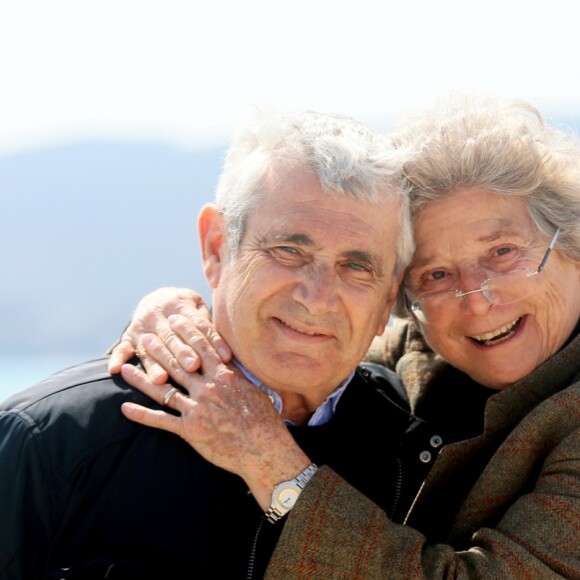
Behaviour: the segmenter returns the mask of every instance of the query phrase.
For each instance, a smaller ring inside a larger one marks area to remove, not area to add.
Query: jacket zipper
[[[397,479],[395,487],[393,503],[392,507],[388,514],[390,519],[393,520],[397,510],[401,496],[402,484],[403,475],[402,462],[400,457],[397,457]]]
[[[252,545],[252,548],[249,556],[246,576],[246,580],[253,580],[254,572],[256,556],[258,541],[263,524],[264,526],[265,517],[262,517],[256,531]]]

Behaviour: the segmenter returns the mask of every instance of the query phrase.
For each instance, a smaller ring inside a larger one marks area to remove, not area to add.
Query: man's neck
[[[334,409],[342,393],[354,375],[354,371],[322,400],[282,389],[274,389],[262,383],[238,361],[234,358],[233,363],[243,372],[247,379],[267,393],[283,419],[295,425],[303,425],[310,424],[313,418],[312,425],[320,425],[331,419],[334,413]]]
[[[296,425],[306,425],[316,410],[323,401],[309,404],[308,400],[301,395],[289,392],[277,392],[282,401],[282,410],[281,415],[283,419],[291,422]]]

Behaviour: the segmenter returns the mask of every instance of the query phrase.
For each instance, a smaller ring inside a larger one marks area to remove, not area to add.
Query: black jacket
[[[241,479],[206,462],[185,442],[173,434],[135,424],[125,419],[120,410],[122,401],[134,401],[154,408],[156,404],[118,378],[109,376],[104,358],[67,369],[0,404],[0,579],[81,578],[261,578],[284,522],[269,524]],[[358,370],[339,402],[334,418],[324,426],[291,428],[294,437],[314,462],[328,465],[390,513],[398,496],[399,474],[398,448],[401,434],[416,421],[406,412],[406,403],[384,369],[371,367]]]

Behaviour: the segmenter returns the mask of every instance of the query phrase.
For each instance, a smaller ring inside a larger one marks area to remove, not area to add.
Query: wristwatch
[[[318,469],[318,468],[313,462],[294,479],[277,484],[274,488],[269,509],[265,513],[266,519],[271,523],[275,523],[278,521],[293,508],[297,500],[303,489]]]

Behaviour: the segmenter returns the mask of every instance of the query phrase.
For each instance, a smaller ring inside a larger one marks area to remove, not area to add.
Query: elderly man
[[[248,492],[248,482],[209,463],[177,436],[128,421],[119,410],[122,402],[140,403],[160,412],[160,407],[107,372],[107,358],[68,369],[5,401],[0,410],[0,574],[1,578],[177,578],[182,571],[192,577],[261,578],[290,508],[321,462],[330,466],[384,509],[397,517],[396,446],[402,432],[412,423],[392,375],[357,366],[376,335],[383,333],[402,273],[413,251],[406,199],[399,188],[384,139],[346,117],[302,112],[260,116],[235,134],[217,190],[215,203],[202,208],[199,218],[199,236],[207,280],[212,288],[213,322],[232,347],[235,366],[230,378],[232,399],[236,399],[236,372],[250,379],[257,388],[238,405],[274,405],[304,453],[269,474],[278,484],[273,495],[269,481],[252,482],[251,488],[267,490],[268,501],[261,507]],[[187,396],[183,390],[168,386],[157,400],[168,409],[180,409]],[[229,437],[226,423],[212,437]],[[198,421],[190,409],[183,421]],[[376,441],[393,442],[376,450]],[[143,410],[129,405],[125,413]],[[199,418],[198,430],[207,428]]]

